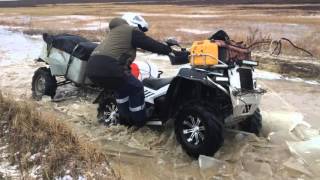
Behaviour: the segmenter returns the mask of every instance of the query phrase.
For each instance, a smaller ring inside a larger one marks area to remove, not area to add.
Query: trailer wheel
[[[43,67],[39,67],[35,72],[32,78],[32,98],[36,100],[41,100],[41,99],[43,95],[47,95],[51,97],[52,99],[55,96],[57,87],[57,82],[54,76],[52,76],[49,68]]]
[[[239,123],[239,126],[240,130],[256,134],[258,137],[260,134],[260,132],[262,128],[262,117],[260,111],[260,109],[257,109],[252,116],[249,117],[243,121]]]
[[[118,109],[115,97],[114,96],[112,93],[105,92],[103,95],[103,96],[99,101],[99,105],[97,111],[98,112],[97,117],[99,123],[104,123],[105,125],[116,124],[118,123],[119,116],[118,111]]]
[[[223,126],[217,116],[214,115],[215,113],[209,111],[205,108],[200,105],[194,104],[187,106],[180,111],[175,122],[175,131],[176,137],[178,141],[186,152],[189,155],[196,158],[200,155],[206,155],[211,156],[220,149],[224,141],[223,136]]]

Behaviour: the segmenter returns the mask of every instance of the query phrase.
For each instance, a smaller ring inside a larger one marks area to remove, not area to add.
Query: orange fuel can
[[[201,41],[197,41],[193,42],[190,53],[190,64],[193,66],[210,66],[218,64],[218,44],[209,40],[205,40]]]

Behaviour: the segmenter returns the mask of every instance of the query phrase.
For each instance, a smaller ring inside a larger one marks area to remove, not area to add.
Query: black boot
[[[121,115],[119,117],[119,124],[130,127],[133,125],[131,120],[130,117],[125,116]]]

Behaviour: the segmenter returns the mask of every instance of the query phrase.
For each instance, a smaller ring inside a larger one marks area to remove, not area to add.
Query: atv
[[[250,60],[250,51],[242,46],[229,44],[223,41],[219,41],[205,40],[207,41],[195,42],[190,51],[190,64],[180,69],[176,76],[169,78],[146,78],[142,80],[144,88],[145,99],[147,110],[153,112],[146,125],[163,125],[170,119],[174,119],[174,126],[176,138],[186,152],[193,157],[197,157],[201,154],[211,156],[218,151],[224,141],[223,132],[226,127],[236,127],[242,130],[258,135],[262,127],[262,119],[259,108],[260,99],[265,90],[257,87],[256,81],[253,77],[253,70],[259,64],[255,61]],[[117,110],[115,100],[111,92],[103,92],[99,98],[99,105],[98,112],[100,120],[104,119],[107,124],[117,120]],[[188,51],[182,47],[175,41],[170,39],[168,45],[178,47],[182,51]],[[215,55],[210,54],[210,51],[217,51]],[[213,45],[213,49],[209,47]]]
[[[258,88],[256,81],[253,77],[253,72],[258,63],[250,59],[250,51],[243,47],[217,40],[209,40],[201,42],[195,42],[190,51],[190,64],[180,69],[174,77],[168,78],[161,78],[162,71],[158,71],[156,67],[149,64],[138,64],[139,77],[144,86],[145,99],[147,111],[152,112],[151,118],[148,119],[147,125],[164,125],[169,119],[173,119],[176,138],[186,152],[193,157],[197,157],[201,154],[210,156],[217,152],[224,142],[223,134],[225,127],[235,127],[258,135],[262,125],[259,107],[260,99],[265,90]],[[93,103],[99,103],[98,112],[98,120],[108,124],[117,123],[118,119],[117,105],[112,92],[102,90],[95,86],[85,75],[86,65],[91,53],[97,45],[81,37],[67,34],[53,35],[43,34],[44,44],[42,53],[36,61],[43,62],[47,65],[35,71],[32,81],[32,94],[35,99],[39,99],[44,95],[48,95],[54,98],[57,87],[71,83],[79,87],[97,88],[101,92]],[[170,47],[177,48],[181,51],[188,51],[173,40],[168,40],[167,43]],[[58,82],[56,76],[63,80]],[[140,76],[147,71],[147,75]],[[170,56],[171,60],[176,57]]]

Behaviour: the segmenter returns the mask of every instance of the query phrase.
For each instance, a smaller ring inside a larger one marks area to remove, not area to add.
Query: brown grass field
[[[147,4],[138,4],[88,3],[86,4],[60,4],[44,5],[33,7],[0,8],[0,27],[5,26],[13,30],[22,31],[29,34],[39,34],[44,32],[57,33],[68,33],[81,35],[93,41],[101,41],[106,34],[106,24],[114,17],[120,16],[124,12],[138,12],[142,14],[152,27],[147,34],[161,41],[169,37],[176,37],[184,46],[189,47],[194,40],[206,39],[214,32],[221,29],[225,30],[233,40],[242,41],[248,44],[264,40],[276,40],[282,37],[289,38],[294,44],[311,52],[319,59],[320,55],[320,4],[288,4],[274,5],[270,4],[260,5],[217,5],[211,4],[207,5]],[[0,93],[0,137],[8,142],[11,155],[10,159],[12,163],[18,164],[22,174],[26,174],[25,179],[28,179],[28,172],[32,166],[42,165],[42,179],[51,179],[64,174],[63,170],[70,169],[73,176],[84,175],[89,179],[100,174],[104,176],[95,179],[119,179],[108,164],[108,157],[99,150],[99,146],[88,143],[87,139],[78,137],[66,123],[57,120],[57,113],[39,113],[35,103],[25,102],[19,102],[4,96]],[[296,56],[306,56],[288,44],[283,44],[283,54]],[[293,67],[287,67],[288,62],[282,62],[287,69],[283,68],[276,71],[290,74]],[[32,154],[40,153],[46,155],[31,162],[28,160]],[[278,66],[269,70],[277,69],[280,64],[271,59],[273,64],[265,67]],[[319,67],[310,78],[319,77]],[[267,50],[269,45],[257,49],[258,51]],[[93,28],[85,28],[92,23],[96,24]],[[302,68],[294,65],[297,71]],[[306,70],[313,70],[314,65]],[[87,174],[90,171],[98,174]],[[298,59],[300,64],[302,59]]]
[[[277,5],[211,5],[186,5],[134,4],[90,3],[88,4],[66,4],[44,5],[33,7],[5,8],[1,8],[0,24],[12,26],[22,26],[27,27],[24,31],[28,33],[32,33],[51,32],[55,33],[64,32],[83,35],[92,40],[99,41],[105,36],[105,29],[99,27],[94,30],[80,29],[85,25],[92,22],[101,23],[106,23],[113,17],[119,16],[124,12],[141,12],[150,24],[151,28],[148,34],[153,37],[159,40],[174,36],[184,44],[189,46],[194,40],[205,39],[214,32],[220,29],[227,31],[233,40],[250,43],[264,39],[278,39],[282,37],[288,38],[298,45],[310,51],[319,58],[320,50],[318,45],[320,41],[320,4],[301,4],[291,5],[287,4]],[[298,51],[289,47],[285,50],[290,54],[294,54]],[[75,16],[92,16],[89,18],[72,18]],[[64,19],[60,16],[66,16]]]

